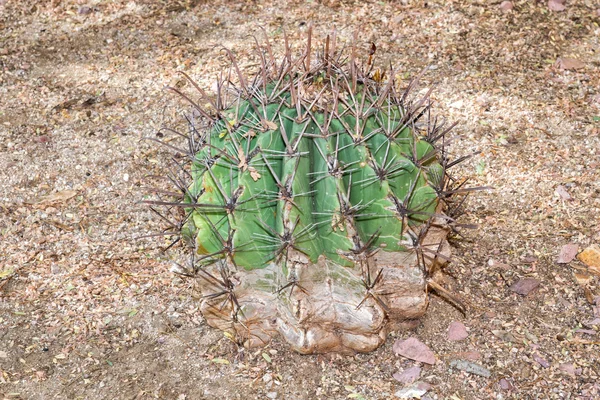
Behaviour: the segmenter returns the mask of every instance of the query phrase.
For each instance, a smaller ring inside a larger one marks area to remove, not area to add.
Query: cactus
[[[211,97],[184,74],[200,95],[198,102],[178,89],[172,88],[193,106],[187,117],[188,133],[168,129],[186,142],[185,148],[161,141],[179,155],[174,172],[168,177],[177,188],[176,193],[162,191],[159,199],[146,202],[166,207],[170,215],[174,207],[184,211],[176,222],[171,222],[165,233],[176,234],[192,255],[189,267],[177,264],[176,272],[197,277],[202,295],[201,311],[209,324],[225,331],[248,347],[263,345],[279,335],[300,353],[370,351],[381,345],[394,322],[417,319],[424,314],[428,302],[427,289],[432,275],[449,259],[450,249],[446,239],[453,221],[447,214],[452,181],[446,170],[453,165],[444,146],[448,129],[430,117],[429,93],[416,100],[411,96],[414,80],[406,91],[398,92],[395,72],[374,69],[374,44],[365,62],[357,61],[355,42],[347,53],[336,51],[336,36],[329,37],[318,57],[314,57],[310,35],[303,55],[294,58],[286,37],[285,56],[277,61],[268,41],[256,50],[262,66],[251,81],[242,74],[231,51],[225,50],[232,65],[218,83],[216,96]]]

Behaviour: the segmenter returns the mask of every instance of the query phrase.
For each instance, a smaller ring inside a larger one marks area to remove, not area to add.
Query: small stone
[[[555,189],[555,193],[558,194],[561,199],[567,201],[572,201],[573,199],[572,197],[565,187],[561,185],[560,185]]]
[[[87,6],[82,6],[78,8],[78,14],[83,15],[87,15],[93,12],[93,10],[91,7]]]
[[[405,340],[399,340],[394,343],[393,348],[394,353],[413,360],[433,365],[436,361],[434,353],[424,344],[416,338],[411,337]]]
[[[449,326],[447,336],[449,341],[458,341],[466,339],[468,335],[465,325],[460,322],[456,321],[453,321]]]
[[[265,395],[270,399],[276,399],[278,395],[278,393],[276,392],[269,392]]]
[[[512,2],[513,1],[504,1],[499,5],[500,9],[504,12],[508,12],[512,10],[514,6]]]
[[[46,372],[42,370],[39,370],[35,372],[37,379],[41,381],[47,379],[47,374]]]
[[[502,390],[506,390],[507,391],[512,389],[513,387],[513,385],[506,379],[502,378],[499,382],[499,385]]]
[[[566,6],[564,4],[565,0],[549,0],[548,3],[548,8],[552,11],[562,11],[566,10]]]
[[[564,245],[561,249],[557,262],[557,263],[561,264],[565,264],[570,262],[574,259],[577,254],[579,248],[578,244],[570,243],[571,244]]]

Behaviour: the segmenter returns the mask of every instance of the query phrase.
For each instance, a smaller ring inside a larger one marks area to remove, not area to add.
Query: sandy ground
[[[392,376],[417,365],[429,399],[591,399],[600,397],[600,304],[599,271],[577,259],[556,263],[563,245],[576,244],[579,252],[600,240],[600,3],[591,0],[567,1],[564,11],[552,11],[546,2],[515,1],[511,11],[503,11],[499,2],[477,1],[320,2],[68,1],[23,2],[0,0],[0,395],[9,399],[389,399],[408,385]],[[365,48],[374,41],[381,65],[391,62],[411,77],[428,65],[421,87],[435,86],[436,113],[458,123],[455,153],[483,152],[457,171],[477,185],[492,185],[496,190],[471,197],[463,222],[480,224],[480,228],[453,239],[454,261],[448,266],[446,284],[470,307],[466,315],[434,295],[427,315],[413,332],[392,332],[387,343],[374,353],[351,356],[300,356],[278,342],[261,350],[246,351],[203,323],[193,282],[171,275],[163,239],[135,239],[158,229],[161,222],[137,202],[145,196],[144,177],[159,170],[167,155],[141,138],[155,135],[160,125],[175,118],[178,101],[162,88],[181,83],[175,71],[184,70],[208,90],[226,59],[216,43],[232,48],[246,71],[256,66],[251,54],[255,34],[264,26],[277,51],[282,49],[283,30],[301,47],[310,21],[317,37],[324,37],[333,27],[346,42],[356,30]],[[428,366],[393,354],[394,340],[417,337],[435,353],[438,362]],[[449,342],[446,330],[456,320],[467,326],[468,338]],[[490,373],[489,377],[458,369],[456,361],[475,363]],[[538,286],[526,295],[516,293],[514,284],[526,279]]]

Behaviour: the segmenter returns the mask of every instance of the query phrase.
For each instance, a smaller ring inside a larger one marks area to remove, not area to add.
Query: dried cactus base
[[[214,264],[206,269],[214,277],[226,273],[233,286],[231,292],[224,292],[221,284],[208,279],[199,279],[200,289],[204,297],[201,310],[209,325],[229,333],[247,348],[262,347],[278,336],[288,343],[294,351],[304,354],[335,352],[342,353],[367,352],[372,351],[384,343],[389,329],[396,321],[415,321],[425,313],[428,302],[425,277],[415,252],[378,252],[367,261],[366,265],[375,265],[383,278],[375,289],[368,289],[368,283],[364,281],[365,271],[341,266],[321,256],[316,264],[311,264],[307,257],[301,253],[294,254],[290,275],[295,279],[291,281],[281,275],[281,267],[271,262],[266,268],[240,272],[232,265],[224,263]],[[440,253],[449,257],[450,249],[445,239],[448,230],[436,227],[428,231],[424,243],[442,243]]]

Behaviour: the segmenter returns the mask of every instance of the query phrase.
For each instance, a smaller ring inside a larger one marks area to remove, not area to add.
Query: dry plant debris
[[[330,0],[302,2],[151,1],[147,0],[18,2],[3,0],[0,9],[0,398],[153,398],[390,399],[414,393],[429,399],[571,398],[594,399],[600,397],[600,292],[598,271],[578,258],[556,264],[563,245],[571,243],[583,250],[600,243],[600,8],[596,1],[412,1],[389,2]],[[200,316],[194,282],[174,277],[156,239],[136,239],[157,229],[149,212],[135,203],[143,197],[143,177],[154,172],[164,155],[139,138],[154,134],[162,124],[177,119],[178,105],[161,88],[183,85],[175,71],[185,71],[208,91],[227,59],[216,44],[232,47],[245,70],[257,67],[250,48],[260,25],[278,42],[286,31],[292,42],[302,45],[308,23],[321,38],[336,26],[339,38],[349,38],[358,30],[366,52],[376,42],[379,65],[391,63],[406,72],[405,81],[427,66],[422,89],[433,88],[438,112],[460,122],[460,152],[482,150],[464,170],[477,184],[496,187],[496,191],[471,197],[464,223],[479,224],[479,230],[465,231],[453,241],[456,256],[445,282],[469,306],[466,316],[440,298],[433,297],[428,314],[412,332],[393,331],[392,340],[372,354],[352,356],[301,356],[289,353],[277,344],[251,353],[239,348],[227,337],[207,328]],[[393,353],[392,342],[413,337],[426,344],[438,361],[432,365],[419,363]],[[460,341],[447,341],[447,328],[455,320],[469,327],[469,337]],[[540,285],[525,297],[509,289],[521,279],[536,279]],[[393,375],[414,367],[422,368],[416,381],[398,382]],[[470,362],[490,372],[477,375]]]

